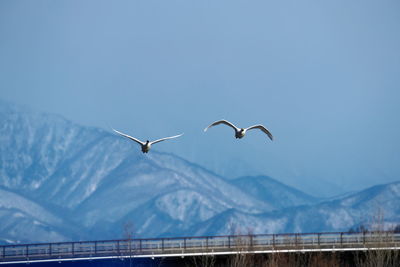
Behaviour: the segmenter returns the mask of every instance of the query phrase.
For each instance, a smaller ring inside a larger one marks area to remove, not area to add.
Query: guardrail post
[[[139,250],[142,251],[142,239],[140,239],[139,242]]]
[[[208,251],[208,245],[209,247],[208,242],[209,237],[207,235],[206,240],[206,248]]]
[[[340,237],[340,243],[342,247],[343,244],[343,232],[341,232]]]
[[[74,256],[74,244],[76,243],[72,242],[71,245],[72,256]]]
[[[5,257],[5,246],[3,246],[3,260]]]
[[[28,245],[25,246],[26,252],[26,257],[29,258],[29,252]]]
[[[95,241],[94,244],[94,253],[96,256],[97,252],[97,241]]]
[[[317,234],[318,246],[320,246],[320,239],[321,233],[319,233]]]
[[[363,231],[363,243],[365,246],[366,238],[366,233],[367,232]]]
[[[250,247],[253,248],[253,235],[250,235]]]
[[[117,244],[117,253],[119,256],[120,252],[120,242],[118,239]]]
[[[272,237],[272,244],[275,249],[275,234],[273,234]]]
[[[52,245],[53,244],[49,243],[49,256],[53,255],[52,254]]]
[[[232,237],[228,236],[228,248],[231,248],[231,238]]]
[[[162,250],[164,253],[164,238],[160,239],[162,240]]]
[[[184,250],[186,250],[186,238],[184,238]]]

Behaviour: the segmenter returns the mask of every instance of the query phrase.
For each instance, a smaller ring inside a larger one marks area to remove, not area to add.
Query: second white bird
[[[262,125],[256,125],[246,128],[239,128],[237,127],[233,124],[226,120],[220,120],[213,123],[204,129],[204,131],[206,131],[211,127],[216,126],[214,125],[224,124],[228,126],[229,126],[235,130],[235,137],[241,139],[239,138],[243,138],[248,130],[255,129],[259,129],[265,133],[266,134],[267,134],[270,139],[273,140],[273,136],[272,135],[268,129]]]

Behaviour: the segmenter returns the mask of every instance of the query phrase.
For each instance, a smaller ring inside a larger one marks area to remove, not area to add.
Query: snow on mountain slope
[[[128,214],[117,223],[116,229],[121,230],[125,222],[131,222],[134,226],[138,234],[143,237],[150,237],[155,235],[160,236],[178,236],[187,235],[189,229],[194,225],[227,210],[227,207],[221,203],[218,197],[214,197],[205,195],[201,192],[191,189],[184,189],[176,191],[170,192],[152,199],[132,212]]]
[[[57,229],[50,224],[45,223],[38,220],[34,217],[22,211],[15,209],[0,208],[0,242],[5,243],[23,243],[35,241],[36,242],[63,241],[71,240],[71,237],[66,235],[59,229]]]
[[[247,194],[235,186],[233,186],[225,179],[195,164],[189,162],[183,159],[173,155],[164,153],[150,155],[153,162],[158,165],[169,169],[188,178],[190,183],[190,187],[201,191],[210,195],[217,196],[225,202],[243,211],[255,213],[273,209],[273,206],[268,203],[262,202]]]
[[[148,224],[147,218],[140,218],[142,213],[126,218],[127,214],[155,198],[157,205],[152,205],[153,213],[161,212],[169,218],[177,219],[189,226],[196,222],[197,216],[188,216],[186,205],[190,204],[197,205],[196,209],[202,214],[202,219],[211,217],[221,211],[235,207],[243,211],[259,213],[271,210],[270,206],[244,193],[236,187],[230,184],[225,180],[195,165],[168,154],[153,151],[152,155],[126,158],[110,175],[105,178],[103,183],[94,194],[79,206],[74,217],[82,219],[85,226],[90,227],[100,221],[111,224],[118,221],[123,217],[127,220],[140,221]],[[150,226],[156,229],[161,227],[156,224]],[[164,224],[169,224],[168,219]],[[168,208],[172,206],[176,208]]]
[[[77,228],[72,225],[66,225],[64,220],[58,217],[38,204],[15,193],[4,189],[0,189],[0,240],[6,241],[10,243],[32,242],[32,240],[36,240],[37,242],[60,241],[65,241],[70,240],[74,237],[78,237]]]
[[[128,223],[132,225],[135,231],[136,236],[143,237],[166,236],[181,236],[190,227],[194,224],[221,212],[227,209],[218,203],[218,199],[212,200],[207,200],[200,193],[189,190],[182,190],[179,192],[172,192],[152,199],[127,214],[118,221],[109,225],[107,229],[109,235],[122,237],[124,225]]]
[[[92,130],[88,139],[94,139],[86,146],[81,146],[77,145],[79,151],[74,151],[72,155],[49,177],[47,183],[42,185],[35,193],[36,196],[66,207],[71,209],[75,208],[93,194],[102,183],[104,179],[112,173],[116,167],[120,165],[126,157],[131,157],[135,155],[135,151],[131,149],[121,141],[117,139],[112,135],[106,132],[98,130]]]
[[[28,214],[33,217],[35,217],[40,220],[46,222],[50,224],[59,225],[61,224],[61,220],[49,212],[39,205],[15,193],[7,191],[3,189],[0,189],[0,208],[10,209],[23,210]]]
[[[254,215],[234,210],[220,214],[204,222],[199,223],[192,230],[201,235],[229,234],[230,225],[234,223],[239,226],[239,231],[243,233],[250,229],[255,233],[315,232],[328,231],[347,231],[351,228],[360,224],[364,225],[368,228],[373,229],[377,223],[384,224],[386,228],[400,223],[400,182],[375,186],[359,192],[334,200],[322,202],[317,204],[293,207],[288,208],[277,211]]]
[[[61,190],[63,195],[68,194],[68,190],[74,190],[74,184],[69,184],[67,190],[62,190],[62,178],[60,184],[60,170],[64,170],[66,165],[75,160],[85,153],[87,148],[97,142],[96,138],[93,138],[93,132],[100,132],[99,130],[76,125],[58,116],[39,113],[8,104],[1,103],[0,116],[0,164],[0,184],[6,187],[26,193],[30,195],[36,195],[42,192],[45,197],[53,197]],[[42,187],[46,187],[53,179],[59,187],[52,187],[52,193],[43,191]],[[80,179],[86,175],[81,170],[76,170]]]
[[[379,210],[383,211],[387,223],[399,222],[400,206],[399,183],[374,187],[366,190],[323,201],[317,199],[267,177],[245,177],[232,180],[225,179],[199,166],[174,155],[153,150],[148,154],[142,154],[136,144],[105,130],[77,125],[58,116],[39,113],[0,101],[0,242],[28,242],[115,238],[121,237],[125,223],[132,223],[136,236],[147,237],[207,234],[227,234],[234,231],[261,233],[325,231],[343,231],[370,218]]]
[[[220,177],[207,170],[174,155],[152,151],[148,154],[142,154],[135,144],[111,133],[100,129],[79,126],[58,116],[40,113],[6,103],[0,101],[0,185],[19,193],[49,208],[58,214],[60,218],[70,217],[74,224],[80,225],[90,233],[104,233],[95,229],[111,229],[122,220],[142,221],[146,227],[142,227],[144,235],[151,228],[155,235],[165,234],[163,225],[170,225],[171,221],[177,222],[183,230],[194,224],[234,207],[245,212],[258,213],[272,210],[274,207],[249,195]],[[148,217],[144,217],[143,208],[150,204],[160,221],[153,225]],[[174,227],[175,234],[180,232],[179,227]],[[101,236],[94,234],[93,238]],[[134,212],[141,209],[141,213]]]
[[[288,186],[281,183],[276,180],[266,176],[249,176],[247,177],[242,177],[229,181],[233,184],[237,186],[250,195],[266,203],[270,203],[270,205],[274,207],[275,210],[293,206],[303,205],[316,203],[319,200],[298,190]]]
[[[78,205],[94,192],[103,178],[126,158],[137,153],[126,142],[103,130],[89,127],[83,127],[68,121],[58,116],[40,113],[6,103],[0,101],[0,185],[23,193],[40,200],[72,209]]]
[[[192,233],[199,236],[210,235],[222,235],[245,234],[275,233],[284,232],[284,228],[288,223],[288,219],[282,216],[267,220],[268,217],[264,214],[251,214],[238,211],[234,209],[230,209],[223,212],[210,219],[193,226],[188,232]]]

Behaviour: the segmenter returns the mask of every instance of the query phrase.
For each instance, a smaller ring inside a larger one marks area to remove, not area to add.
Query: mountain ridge
[[[36,112],[0,102],[0,190],[5,198],[0,196],[0,216],[2,223],[0,227],[0,239],[7,243],[65,241],[74,240],[123,238],[124,225],[132,223],[136,236],[149,237],[218,234],[227,234],[231,231],[252,231],[256,233],[295,231],[301,232],[313,230],[317,231],[344,230],[362,222],[364,217],[371,216],[373,203],[380,203],[388,216],[387,223],[394,223],[399,220],[400,190],[397,183],[379,186],[335,198],[325,199],[316,198],[267,176],[252,176],[227,179],[197,164],[170,153],[153,150],[147,155],[142,154],[136,145],[105,130],[93,127],[81,126],[56,115]]]

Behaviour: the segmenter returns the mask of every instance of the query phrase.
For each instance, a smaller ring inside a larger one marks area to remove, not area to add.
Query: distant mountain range
[[[232,209],[218,215],[198,225],[193,228],[195,235],[212,235],[225,234],[228,228],[240,226],[246,226],[239,228],[239,232],[244,233],[250,232],[261,233],[280,233],[338,231],[347,231],[351,228],[356,228],[360,225],[364,225],[367,229],[375,229],[378,227],[384,227],[389,229],[400,223],[400,182],[396,182],[390,184],[378,185],[356,193],[333,200],[322,201],[319,203],[308,205],[293,206],[276,211],[259,214],[251,214]]]
[[[153,150],[147,155],[141,153],[137,145],[102,129],[77,125],[59,116],[41,113],[0,101],[0,243],[14,243],[123,238],[124,225],[131,224],[136,237],[146,237],[225,234],[251,231],[257,233],[344,231],[361,223],[370,223],[375,214],[384,214],[386,224],[400,222],[400,182],[376,186],[363,191],[331,199],[318,199],[266,176],[244,177],[232,180],[217,175],[202,167],[174,155]]]

